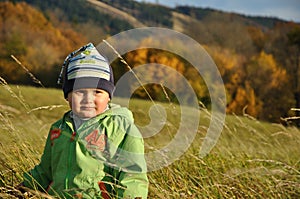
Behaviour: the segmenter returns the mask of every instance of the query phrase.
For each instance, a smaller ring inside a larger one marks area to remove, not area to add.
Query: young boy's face
[[[105,91],[100,89],[92,89],[86,88],[88,89],[81,89],[75,90],[69,93],[67,99],[69,103],[70,108],[72,109],[73,113],[82,118],[91,118],[97,116],[97,115],[102,113],[107,107],[107,105],[110,99],[109,96],[108,92]]]

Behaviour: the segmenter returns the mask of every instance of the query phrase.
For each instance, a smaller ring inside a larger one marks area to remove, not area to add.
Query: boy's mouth
[[[91,110],[96,108],[94,107],[86,106],[82,106],[81,109],[84,110]]]

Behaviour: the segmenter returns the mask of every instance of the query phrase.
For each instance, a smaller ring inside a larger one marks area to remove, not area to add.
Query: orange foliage
[[[263,51],[247,60],[245,56],[234,53],[230,50],[218,47],[206,47],[207,50],[213,58],[222,76],[228,96],[227,97],[227,113],[243,114],[245,113],[255,117],[259,117],[265,119],[270,119],[270,114],[274,118],[280,118],[279,111],[272,107],[274,102],[280,102],[285,106],[289,106],[289,100],[283,97],[279,97],[275,99],[270,100],[274,95],[274,93],[287,92],[283,89],[288,83],[288,78],[286,70],[284,69],[277,63],[272,54],[268,54]],[[256,29],[248,29],[257,42],[263,38],[263,34]]]
[[[1,58],[0,67],[1,74],[8,80],[15,80],[19,79],[22,83],[22,79],[20,76],[25,73],[10,57],[11,54],[17,57],[30,71],[47,76],[46,73],[52,70],[53,67],[60,67],[66,55],[73,50],[86,42],[86,38],[70,29],[61,29],[56,27],[48,20],[45,17],[40,11],[23,2],[22,3],[0,2],[0,46],[1,50],[0,55]],[[16,69],[20,72],[15,73]]]
[[[186,92],[185,87],[182,82],[178,82],[178,76],[174,74],[173,75],[168,71],[167,67],[173,68],[178,73],[184,76],[195,91],[197,95],[200,99],[206,97],[207,97],[208,93],[207,89],[201,77],[198,73],[197,70],[184,60],[178,56],[169,52],[157,49],[145,49],[140,49],[127,53],[125,57],[128,63],[132,67],[136,67],[145,64],[150,64],[151,70],[147,71],[147,77],[142,77],[143,80],[149,79],[154,80],[159,80],[162,82],[157,82],[155,83],[164,85],[164,81],[165,77],[168,77],[168,85],[173,85],[173,88],[169,88],[171,91],[176,88],[176,90],[183,93]],[[151,93],[152,97],[159,100],[165,100],[167,96],[164,95],[164,91],[162,90],[161,85],[153,85],[148,88]],[[139,97],[144,97],[143,91],[140,90],[136,92]],[[155,42],[148,38],[143,41],[142,45],[148,42]],[[187,101],[192,96],[185,96]],[[165,41],[167,45],[173,41]],[[163,65],[164,67],[158,66]]]
[[[295,23],[278,23],[274,28],[269,30],[254,26],[244,26],[243,20],[232,24],[230,16],[222,19],[223,15],[212,16],[196,23],[192,26],[187,22],[186,31],[192,34],[198,41],[202,41],[209,45],[204,47],[212,57],[217,66],[225,84],[227,96],[227,113],[242,114],[246,113],[252,116],[270,120],[278,118],[293,106],[293,95],[289,86],[295,80],[292,68],[297,57],[289,56],[289,52],[297,53],[298,51],[289,51],[286,34],[294,27]],[[82,32],[84,36],[76,32],[68,22],[60,22],[56,17],[56,12],[63,12],[58,10],[47,13],[48,19],[40,11],[25,3],[14,3],[7,1],[0,3],[0,70],[1,76],[10,82],[29,83],[24,80],[25,72],[11,59],[10,55],[15,55],[31,72],[40,74],[43,80],[49,78],[55,79],[65,56],[70,52],[87,42],[87,37],[95,39],[96,35],[105,33],[105,27],[99,27],[93,28],[94,24],[89,22],[79,27],[87,30]],[[145,64],[156,63],[171,67],[179,73],[184,75],[197,94],[200,100],[205,100],[209,106],[209,94],[206,86],[201,77],[191,65],[179,57],[169,52],[155,49],[140,49],[127,53],[125,57],[127,62],[133,67]],[[158,65],[153,64],[148,76],[142,78],[161,78],[168,76],[174,87],[180,87],[175,76],[171,78],[167,70],[158,67]],[[149,88],[158,100],[164,98],[160,85],[155,85]],[[171,45],[177,49],[183,48],[174,41],[166,39],[163,45]],[[149,38],[142,41],[141,47],[159,41]],[[114,72],[120,77],[124,70],[120,68]],[[144,97],[145,93],[139,92],[140,97]],[[217,20],[212,20],[217,16]]]
[[[259,114],[261,110],[261,103],[259,102],[258,101],[254,91],[249,84],[250,83],[246,83],[245,88],[243,87],[238,87],[234,96],[233,95],[233,100],[229,103],[228,104],[227,109],[227,113],[234,113],[240,115],[247,114],[252,116],[253,117],[257,117]]]
[[[256,46],[256,47],[258,51],[262,50],[265,44],[266,37],[262,30],[257,27],[251,26],[249,27],[248,28],[248,32],[250,36],[252,39],[254,46]]]

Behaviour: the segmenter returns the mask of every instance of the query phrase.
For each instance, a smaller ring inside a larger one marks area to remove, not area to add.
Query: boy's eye
[[[98,94],[102,94],[104,92],[101,90],[95,90],[95,93]]]
[[[97,95],[105,93],[105,91],[100,89],[97,89],[93,90],[95,89],[89,90],[82,90],[78,89],[80,90],[73,91],[74,94],[79,96],[80,95],[89,95],[87,94]]]
[[[84,94],[84,91],[82,90],[77,90],[73,92],[76,94]]]

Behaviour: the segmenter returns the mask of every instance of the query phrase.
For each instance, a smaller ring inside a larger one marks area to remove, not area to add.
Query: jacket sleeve
[[[47,187],[48,187],[52,180],[51,171],[51,145],[50,132],[47,138],[46,143],[42,157],[40,163],[33,168],[33,169],[29,171],[24,173],[24,181],[23,183],[25,187],[42,191],[46,191]]]
[[[117,188],[117,195],[126,198],[147,198],[148,192],[148,184],[149,184],[147,176],[147,172],[146,163],[144,155],[144,142],[142,137],[139,131],[135,125],[131,124],[127,130],[126,135],[121,145],[118,150],[118,154],[119,156],[118,161],[119,169],[118,181],[122,188]]]

